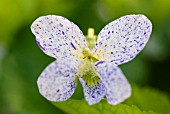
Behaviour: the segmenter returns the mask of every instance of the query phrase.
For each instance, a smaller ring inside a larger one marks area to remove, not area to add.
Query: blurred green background
[[[52,14],[64,16],[79,26],[85,35],[87,34],[87,29],[92,26],[95,30],[97,35],[103,27],[108,23],[124,15],[133,14],[144,14],[150,19],[153,24],[153,31],[150,39],[147,45],[141,53],[132,61],[120,66],[129,81],[141,86],[141,87],[146,86],[152,87],[162,91],[169,95],[170,91],[170,50],[169,52],[170,44],[170,0],[47,0],[0,0],[0,114],[51,114],[64,113],[64,112],[56,108],[40,95],[37,88],[36,81],[39,75],[48,64],[54,60],[54,59],[44,54],[36,44],[34,35],[30,32],[30,27],[33,21],[40,16]]]

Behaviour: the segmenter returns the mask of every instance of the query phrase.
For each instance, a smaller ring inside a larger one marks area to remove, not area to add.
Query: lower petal
[[[108,61],[107,62],[105,61],[100,61],[95,63],[95,67],[97,71],[99,76],[106,88],[106,96],[109,104],[115,105],[121,103],[119,102],[123,102],[126,99],[131,95],[131,89],[130,85],[122,72],[119,68],[112,63]]]
[[[105,88],[102,82],[100,81],[102,80],[100,80],[94,84],[92,85],[85,81],[84,80],[83,78],[79,78],[80,81],[83,87],[84,94],[85,98],[89,105],[92,105],[98,103],[105,95]],[[92,78],[91,80],[93,80]]]
[[[74,92],[75,89],[77,84],[76,84],[75,80],[76,78],[76,74],[78,67],[78,65],[79,61],[74,61],[71,59],[58,59],[45,68],[45,70],[41,73],[40,77],[39,77],[37,82],[39,90],[42,96],[43,96],[47,99],[54,102],[58,101],[64,101],[71,97]]]

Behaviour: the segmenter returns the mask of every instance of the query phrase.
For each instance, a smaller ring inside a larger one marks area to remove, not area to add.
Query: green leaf
[[[132,84],[133,92],[132,91],[132,96],[123,103],[115,106],[113,106],[107,103],[106,99],[103,99],[102,101],[95,105],[89,106],[85,100],[80,99],[76,99],[73,97],[67,101],[63,102],[55,103],[57,102],[52,102],[56,107],[70,114],[80,114],[78,113],[85,114],[89,113],[102,114],[126,114],[157,114],[155,113],[165,114],[170,113],[170,108],[169,110],[170,104],[170,100],[169,100],[167,95],[157,90],[152,89],[147,87],[142,88]],[[75,94],[79,93],[77,90]]]
[[[52,102],[52,104],[53,104],[57,107],[69,114],[91,114],[89,113],[94,114],[157,114],[151,111],[147,112],[143,111],[143,112],[139,110],[140,109],[133,105],[131,106],[129,106],[125,104],[121,104],[114,106],[108,104],[106,100],[103,100],[99,103],[95,105],[89,106],[86,102],[85,100],[75,100],[71,99],[65,102],[56,103]]]
[[[134,85],[132,86],[133,88],[132,95],[128,100],[127,98],[126,104],[131,105],[135,105],[141,109],[142,110],[147,110],[145,111],[151,110],[158,113],[169,114],[170,114],[170,101],[167,95],[164,93],[158,90],[148,87],[138,87]]]

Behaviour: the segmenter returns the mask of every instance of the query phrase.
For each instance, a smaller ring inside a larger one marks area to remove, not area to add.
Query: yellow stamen
[[[88,42],[88,46],[90,49],[94,49],[93,48],[96,42],[97,38],[97,37],[94,33],[94,29],[93,28],[89,28],[88,31],[86,38],[86,39]]]
[[[93,28],[89,28],[88,30],[88,34],[87,37],[91,39],[96,40],[97,37],[94,33],[94,29]]]

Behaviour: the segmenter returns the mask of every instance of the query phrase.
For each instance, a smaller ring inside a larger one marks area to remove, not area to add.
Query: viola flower
[[[147,42],[150,36],[152,29],[152,25],[149,19],[143,15],[127,15],[120,18],[107,24],[100,32],[98,36],[97,41],[93,49],[89,49],[87,42],[81,30],[76,25],[65,18],[60,16],[49,15],[40,17],[34,21],[31,27],[32,32],[36,37],[36,41],[41,50],[46,54],[56,59],[56,60],[46,67],[44,71],[41,74],[37,81],[39,90],[42,96],[51,101],[58,102],[64,101],[70,98],[73,94],[77,85],[77,80],[78,78],[83,87],[84,95],[89,105],[95,104],[99,102],[105,95],[109,104],[115,105],[123,101],[128,98],[131,94],[131,87],[121,70],[118,67],[118,66],[131,60],[143,49]]]

